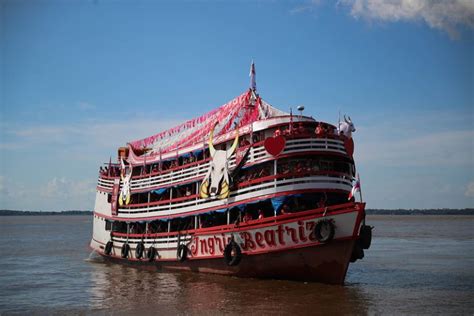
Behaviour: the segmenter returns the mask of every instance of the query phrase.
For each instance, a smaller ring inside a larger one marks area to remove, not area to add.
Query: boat
[[[93,216],[93,231],[90,247],[108,261],[150,267],[159,271],[190,271],[244,277],[284,279],[344,284],[349,264],[364,257],[364,250],[370,247],[373,229],[365,223],[365,207],[360,190],[360,183],[353,159],[354,145],[352,134],[355,130],[351,118],[345,116],[336,126],[302,114],[305,107],[298,107],[299,114],[284,112],[267,103],[257,92],[255,80],[255,68],[252,62],[250,88],[229,102],[201,116],[146,138],[128,142],[117,150],[117,161],[105,163],[100,167]]]

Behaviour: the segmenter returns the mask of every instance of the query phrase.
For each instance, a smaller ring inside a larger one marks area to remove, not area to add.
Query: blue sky
[[[270,1],[177,1],[7,1],[0,3],[0,208],[40,210],[93,209],[98,166],[116,154],[116,148],[131,140],[145,137],[221,105],[246,90],[249,84],[248,72],[251,59],[256,61],[258,91],[266,101],[283,110],[302,104],[307,108],[304,113],[335,124],[339,110],[350,115],[356,126],[356,161],[362,182],[363,194],[369,208],[474,208],[474,3],[463,0],[431,1],[411,0]]]

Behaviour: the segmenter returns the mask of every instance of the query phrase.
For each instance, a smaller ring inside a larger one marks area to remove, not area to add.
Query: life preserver
[[[123,244],[121,251],[121,257],[123,258],[127,258],[130,250],[130,247],[128,243],[124,243],[126,244]]]
[[[184,244],[180,244],[177,249],[177,257],[178,261],[183,262],[187,259],[188,248]]]
[[[319,221],[318,221],[314,229],[314,237],[321,243],[326,243],[330,241],[334,238],[335,232],[335,226],[333,222],[333,220],[327,219],[323,219]]]
[[[139,242],[136,247],[136,251],[135,254],[137,259],[141,259],[143,255],[145,248],[145,246],[143,242]]]
[[[111,241],[107,242],[107,243],[105,247],[105,250],[104,251],[105,255],[110,255],[112,251],[113,246],[113,242]]]
[[[225,261],[228,266],[234,266],[239,264],[241,260],[242,254],[240,246],[234,241],[233,240],[229,242],[225,248],[224,253],[224,257]]]
[[[372,231],[373,227],[366,225],[362,225],[360,229],[359,238],[360,244],[363,250],[364,249],[369,249],[371,244],[372,236]]]
[[[147,257],[149,262],[151,262],[155,260],[156,254],[156,249],[152,246],[150,246],[147,253]]]

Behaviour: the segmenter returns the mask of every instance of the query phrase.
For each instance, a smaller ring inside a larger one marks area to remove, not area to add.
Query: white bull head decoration
[[[350,116],[346,117],[344,114],[344,120],[343,122],[339,122],[339,126],[338,128],[339,134],[343,133],[342,134],[349,138],[352,138],[352,133],[356,131],[356,130],[353,123],[352,122]]]
[[[210,154],[212,159],[210,163],[209,169],[200,187],[200,197],[205,199],[209,197],[223,199],[228,197],[230,193],[229,184],[229,178],[228,161],[232,154],[234,153],[237,146],[239,135],[237,129],[236,134],[232,147],[227,150],[216,150],[213,145],[213,137],[214,129],[217,124],[217,122],[212,129],[210,134],[209,145]]]
[[[123,172],[121,174],[122,186],[120,191],[119,200],[119,205],[122,206],[123,204],[128,205],[130,202],[131,194],[130,189],[130,185],[132,173],[132,169],[130,168],[127,174],[126,170],[125,165],[121,159],[122,168]]]

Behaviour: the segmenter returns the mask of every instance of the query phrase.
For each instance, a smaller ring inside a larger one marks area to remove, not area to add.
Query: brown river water
[[[164,273],[104,262],[88,248],[92,226],[92,218],[87,216],[40,216],[0,217],[0,314],[107,314],[221,314],[285,314],[318,315],[413,314],[474,315],[474,216],[375,216],[368,216],[368,224],[375,226],[373,243],[363,260],[350,265],[344,286],[289,281],[249,279],[191,273]]]

